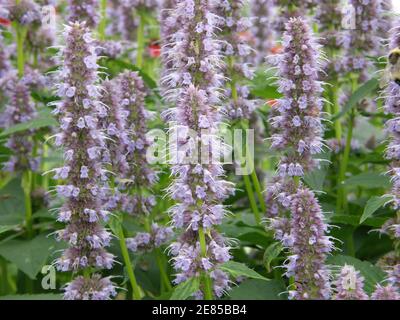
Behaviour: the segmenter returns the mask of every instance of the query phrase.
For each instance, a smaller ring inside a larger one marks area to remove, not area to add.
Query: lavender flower
[[[367,56],[376,54],[380,46],[379,34],[378,33],[380,25],[379,20],[381,16],[381,4],[379,0],[350,0],[350,4],[354,8],[355,14],[355,28],[351,28],[347,29],[340,39],[340,43],[345,51],[342,63],[342,68],[344,72],[356,72],[360,73],[360,80],[366,79],[368,69],[372,67],[372,63],[367,60]]]
[[[394,287],[390,285],[385,286],[377,285],[375,290],[371,296],[371,300],[400,300],[400,295],[397,289]]]
[[[230,88],[226,93],[227,100],[225,104],[223,112],[231,119],[249,119],[256,108],[256,101],[249,99],[249,88],[242,82],[253,78],[253,71],[247,62],[253,51],[248,42],[249,30],[251,23],[249,18],[242,16],[244,1],[231,1],[227,0],[220,3],[218,7],[218,12],[223,19],[220,20],[219,26],[224,41],[221,50],[227,61],[224,72],[230,83]]]
[[[79,0],[68,0],[68,13],[69,11],[68,21],[75,22],[81,22],[85,21],[87,26],[91,28],[95,28],[99,22],[100,17],[99,14],[99,0],[87,0],[83,1]]]
[[[6,45],[2,34],[0,31],[0,80],[0,89],[4,80],[6,74],[11,68],[11,64],[9,59],[10,55],[9,49]]]
[[[15,125],[27,122],[36,117],[36,109],[31,97],[29,83],[26,78],[19,79],[15,72],[13,72],[8,74],[5,78],[4,94],[9,99],[4,112],[1,116],[0,122],[3,128],[8,128]],[[4,170],[12,172],[15,171],[20,172],[28,170],[37,171],[39,167],[39,158],[33,156],[33,142],[30,136],[25,132],[12,134],[6,143],[5,146],[12,150],[13,154],[4,165]],[[30,134],[34,131],[30,130]]]
[[[214,29],[219,19],[214,13],[213,1],[203,0],[196,2],[192,0],[178,0],[175,9],[171,14],[174,18],[170,21],[177,21],[180,16],[181,23],[171,41],[171,47],[167,47],[166,58],[172,60],[172,67],[162,81],[171,89],[164,97],[168,100],[176,103],[176,107],[167,111],[166,116],[170,121],[170,131],[176,139],[174,147],[182,153],[174,153],[173,163],[171,169],[175,179],[168,191],[177,204],[170,209],[174,227],[183,230],[178,240],[171,245],[170,253],[174,256],[173,264],[177,272],[175,283],[179,283],[191,277],[197,277],[205,271],[211,277],[215,296],[220,297],[228,287],[228,276],[217,267],[230,259],[229,249],[224,238],[215,230],[215,226],[220,224],[225,213],[225,209],[221,202],[233,191],[231,185],[222,179],[223,169],[218,159],[221,151],[214,147],[220,144],[216,137],[217,125],[221,116],[216,106],[220,99],[218,91],[222,83],[218,68],[220,64],[217,43],[214,37]],[[195,157],[200,149],[198,143],[208,146],[206,152],[209,162],[203,160],[205,155],[201,154],[203,162]],[[203,297],[204,287],[202,291],[195,294],[198,299]],[[198,240],[203,236],[204,243]]]
[[[79,276],[72,282],[68,284],[65,288],[65,293],[64,298],[67,300],[107,300],[111,297],[116,295],[115,288],[109,277],[105,278],[101,278],[100,274],[93,274],[90,278],[86,278]]]
[[[99,129],[98,120],[104,110],[104,105],[99,101],[102,88],[98,85],[97,58],[90,32],[84,23],[75,22],[67,25],[64,33],[66,45],[61,51],[63,58],[63,66],[59,73],[60,81],[58,88],[58,95],[63,98],[61,102],[57,102],[55,111],[60,123],[61,132],[55,135],[55,146],[62,146],[64,150],[64,165],[56,169],[54,179],[63,179],[66,183],[56,187],[58,196],[65,198],[65,202],[59,213],[58,220],[68,224],[65,228],[57,232],[57,238],[68,243],[69,247],[63,251],[62,256],[56,260],[57,268],[62,271],[76,271],[88,268],[111,268],[115,257],[106,251],[105,247],[109,246],[111,235],[102,225],[102,221],[107,220],[108,213],[102,205],[103,201],[102,196],[104,192],[101,181],[106,179],[105,171],[100,158],[101,152],[106,146],[103,134]],[[69,299],[106,299],[116,294],[108,278],[104,279],[94,274],[91,278],[76,277],[66,288],[64,298]]]
[[[40,8],[34,1],[30,0],[22,0],[18,1],[12,0],[5,0],[1,2],[5,10],[0,11],[0,17],[13,21],[17,22],[21,25],[26,26],[32,25],[36,25],[40,24],[41,19],[41,15]]]
[[[121,104],[122,98],[122,93],[120,90],[119,81],[116,79],[104,81],[102,84],[104,91],[101,101],[103,106],[100,114],[99,112],[100,126],[109,138],[107,145],[107,149],[103,151],[103,162],[111,164],[111,169],[117,178],[122,179],[127,177],[129,169],[129,165],[126,156],[128,152],[128,146],[130,142],[129,138],[129,134],[127,126],[127,118],[130,112]]]
[[[259,65],[263,62],[264,58],[274,45],[275,34],[273,28],[273,18],[276,13],[276,9],[274,5],[275,0],[250,0],[251,9],[251,13],[253,17],[254,21],[251,30],[254,38],[253,40],[256,52],[254,59],[254,64]]]
[[[296,194],[292,195],[290,210],[292,215],[291,224],[291,235],[293,239],[293,244],[291,248],[291,254],[286,265],[287,269],[286,275],[289,277],[294,276],[294,290],[289,291],[290,297],[298,300],[311,299],[329,299],[330,293],[329,272],[325,264],[327,255],[332,250],[333,246],[329,236],[324,235],[328,232],[328,228],[324,221],[320,206],[314,194],[309,190],[301,188]]]
[[[368,296],[363,289],[364,285],[364,278],[361,276],[359,271],[356,271],[354,267],[349,265],[344,265],[341,269],[340,273],[337,279],[335,284],[336,288],[336,294],[334,298],[336,300],[368,300]]]
[[[156,223],[153,223],[151,227],[151,232],[143,232],[137,233],[135,237],[127,239],[127,246],[131,251],[135,252],[140,251],[144,252],[153,250],[154,248],[158,248],[172,239],[174,233],[172,227],[164,227],[160,226]]]
[[[279,84],[278,91],[283,94],[283,98],[278,99],[276,107],[280,114],[271,118],[272,127],[277,131],[271,137],[272,147],[278,150],[289,150],[283,158],[279,166],[279,175],[283,177],[288,176],[303,176],[304,172],[312,170],[317,165],[312,156],[321,152],[323,146],[321,134],[322,130],[320,111],[322,107],[322,100],[320,96],[322,89],[321,84],[318,80],[319,66],[319,46],[315,41],[305,21],[300,18],[292,18],[287,24],[283,39],[283,52],[276,56],[276,61],[272,61],[278,66]]]

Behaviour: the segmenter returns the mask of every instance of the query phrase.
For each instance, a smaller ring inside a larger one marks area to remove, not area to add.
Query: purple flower
[[[368,300],[368,296],[363,289],[364,285],[364,278],[361,276],[359,271],[356,271],[354,267],[349,265],[346,265],[341,268],[341,270],[335,283],[336,289],[336,293],[334,297],[335,300]]]
[[[396,288],[391,285],[384,286],[378,285],[377,285],[375,290],[372,294],[371,296],[371,300],[400,300],[400,294]]]
[[[87,26],[91,28],[95,28],[99,21],[99,0],[87,0],[83,1],[79,0],[68,0],[68,8],[67,12],[69,13],[68,21],[73,22],[81,22],[85,21]]]
[[[100,274],[93,274],[90,278],[86,278],[82,276],[77,277],[65,287],[64,299],[69,300],[108,300],[117,294],[114,286],[109,277],[105,278],[101,278]]]
[[[36,117],[36,109],[31,97],[30,87],[28,82],[24,77],[19,79],[15,72],[11,72],[4,77],[4,94],[8,99],[5,109],[1,117],[1,122],[2,127],[7,128],[11,127],[15,125],[27,122]],[[19,171],[19,172],[27,170],[38,171],[39,158],[34,158],[32,154],[33,150],[33,141],[26,132],[12,134],[5,144],[5,146],[12,150],[13,152],[8,161],[4,163],[4,170],[12,172],[13,171]],[[33,130],[28,131],[32,134]]]
[[[330,293],[329,272],[325,264],[327,256],[333,248],[333,244],[328,236],[324,235],[328,232],[328,227],[324,222],[324,218],[319,204],[312,191],[301,188],[292,197],[290,210],[292,215],[291,222],[291,235],[293,238],[293,244],[290,249],[291,254],[286,265],[288,277],[294,276],[294,288],[290,292],[290,297],[298,300],[319,299],[329,299]]]
[[[6,9],[0,11],[0,17],[13,21],[15,21],[22,25],[26,26],[35,24],[36,25],[40,24],[41,19],[41,15],[40,6],[32,0],[22,0],[18,1],[12,0],[5,0],[1,2],[1,6]]]
[[[162,81],[169,89],[163,96],[176,106],[166,111],[165,116],[170,122],[170,133],[173,138],[171,169],[175,179],[167,191],[176,203],[170,210],[174,227],[182,230],[180,237],[170,246],[170,252],[173,256],[173,265],[177,272],[175,284],[192,277],[196,277],[202,272],[207,272],[210,276],[224,273],[218,268],[221,263],[230,259],[229,250],[224,239],[215,229],[215,225],[220,224],[225,211],[221,205],[222,201],[233,191],[232,186],[221,178],[224,172],[218,158],[222,150],[218,148],[219,142],[215,137],[218,129],[217,125],[222,116],[216,107],[220,99],[220,89],[223,82],[220,68],[219,45],[215,38],[215,28],[221,19],[214,14],[215,8],[212,1],[204,0],[197,2],[190,0],[176,1],[176,6],[170,13],[171,28],[175,29],[173,23],[179,23],[179,27],[171,39],[171,45],[165,47],[164,58],[172,62]],[[196,160],[197,143],[209,145],[208,154],[210,161],[206,163]],[[228,287],[228,281],[213,281],[214,294],[220,296]],[[205,241],[202,249],[199,240],[200,229],[204,229]],[[204,295],[200,292],[195,295],[200,298]]]
[[[58,136],[59,142],[66,151],[64,161],[64,166],[55,170],[58,177],[65,180],[65,185],[58,186],[57,190],[66,198],[64,204],[60,210],[59,220],[69,222],[63,230],[57,231],[58,239],[67,242],[69,246],[56,261],[58,269],[62,271],[76,271],[91,267],[111,269],[115,257],[105,251],[104,247],[109,246],[111,234],[103,226],[101,221],[107,219],[108,212],[104,210],[103,202],[102,181],[104,177],[103,163],[96,157],[91,157],[89,150],[102,150],[106,148],[106,143],[98,122],[99,116],[99,111],[96,107],[100,102],[100,94],[90,94],[90,88],[96,88],[96,92],[101,91],[98,82],[97,67],[88,68],[85,62],[86,57],[94,55],[94,49],[90,41],[90,34],[84,23],[75,22],[67,25],[64,33],[66,45],[61,52],[63,59],[63,66],[60,72],[60,82],[58,91],[62,99],[57,108],[56,113],[62,128]],[[68,299],[107,299],[116,293],[108,278],[101,279],[99,275],[94,275],[90,278],[78,277],[66,286],[64,297]],[[74,94],[67,93],[73,87]]]
[[[270,121],[274,132],[271,138],[273,148],[280,150],[287,150],[286,155],[281,159],[280,176],[302,176],[304,172],[312,170],[316,166],[316,162],[312,156],[321,151],[323,145],[322,140],[322,126],[320,116],[322,101],[320,95],[322,91],[321,84],[318,80],[319,66],[319,46],[315,41],[305,21],[300,18],[293,18],[287,23],[284,35],[285,42],[282,53],[277,56],[274,62],[278,67],[279,83],[279,90],[283,93],[283,97],[278,100],[277,107],[279,114],[273,116]]]
[[[256,52],[253,60],[256,65],[260,65],[264,60],[265,56],[269,53],[271,49],[274,45],[274,41],[276,36],[273,27],[273,20],[276,13],[275,0],[250,0],[251,9],[251,13],[254,20],[253,25],[251,29],[252,34],[254,38],[253,40]]]

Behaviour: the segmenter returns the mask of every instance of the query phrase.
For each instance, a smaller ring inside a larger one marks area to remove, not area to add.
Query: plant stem
[[[101,5],[100,9],[101,13],[101,19],[99,23],[98,29],[99,37],[100,40],[104,41],[106,37],[105,35],[105,31],[107,22],[107,14],[106,10],[107,6],[107,0],[101,0]]]
[[[155,250],[156,260],[159,268],[162,281],[162,282],[166,287],[168,291],[172,290],[172,286],[170,282],[169,278],[164,267],[164,265],[162,257],[163,256],[162,253],[159,248],[155,248]]]
[[[337,81],[334,81],[331,90],[332,111],[333,115],[339,113],[338,92],[338,85]],[[342,131],[341,123],[340,119],[336,119],[334,122],[335,132],[335,136],[338,141],[339,145],[341,143]]]
[[[256,222],[258,225],[261,221],[260,213],[259,212],[254,195],[254,193],[252,189],[251,183],[248,175],[243,175],[243,178],[245,185],[246,190],[249,198],[250,204],[251,207],[255,217]]]
[[[24,43],[26,35],[27,32],[26,27],[20,25],[16,22],[15,21],[14,26],[16,35],[17,49],[17,64],[18,76],[21,78],[24,74],[24,66],[25,62],[24,51]]]
[[[24,193],[25,215],[25,225],[27,232],[28,237],[31,238],[33,235],[32,211],[31,196],[32,176],[32,172],[28,170],[23,173],[22,178],[21,186],[22,186]]]
[[[204,290],[204,294],[205,300],[211,300],[213,299],[212,286],[211,279],[207,272],[203,272],[202,279],[203,277]],[[206,257],[207,255],[206,241],[204,232],[203,227],[199,227],[199,232],[198,230],[199,235],[199,239],[201,252],[202,257]]]
[[[127,271],[128,275],[132,288],[132,299],[135,300],[140,300],[141,298],[141,294],[134,272],[134,268],[133,264],[130,259],[128,250],[126,244],[125,238],[122,226],[120,223],[119,228],[119,233],[118,235],[120,243],[120,246],[123,258]]]
[[[145,17],[143,13],[139,10],[138,9],[139,19],[139,25],[137,31],[137,48],[136,65],[138,68],[142,68],[143,64],[144,43],[145,41],[144,35],[145,23]]]

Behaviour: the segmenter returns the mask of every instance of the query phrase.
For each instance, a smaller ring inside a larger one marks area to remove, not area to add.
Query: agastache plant
[[[65,184],[59,184],[56,188],[58,196],[65,199],[65,203],[61,208],[58,215],[58,221],[66,223],[65,228],[57,232],[57,239],[65,241],[69,246],[56,261],[57,268],[61,271],[83,272],[83,274],[73,279],[65,288],[64,299],[108,299],[117,294],[110,278],[102,278],[98,273],[91,273],[95,269],[111,269],[114,261],[114,256],[106,251],[105,247],[109,246],[111,235],[104,227],[102,222],[107,220],[109,213],[103,206],[103,181],[107,178],[101,155],[106,146],[104,134],[99,127],[98,120],[104,110],[104,105],[99,101],[102,88],[99,84],[97,58],[91,35],[85,23],[71,23],[65,27],[64,36],[66,45],[61,51],[63,65],[59,72],[60,82],[56,93],[63,99],[56,103],[55,113],[60,123],[60,132],[55,135],[55,145],[64,149],[64,165],[53,170],[55,179],[63,180]]]
[[[275,187],[275,196],[281,206],[291,212],[291,217],[272,218],[270,228],[277,226],[282,242],[290,251],[290,255],[285,265],[287,276],[293,278],[293,283],[289,291],[290,297],[296,299],[329,299],[330,293],[329,272],[326,263],[327,254],[331,251],[333,244],[327,235],[329,227],[325,224],[321,208],[313,192],[302,185],[300,179],[305,173],[314,169],[319,163],[313,157],[322,151],[322,127],[320,113],[322,102],[320,95],[323,89],[317,78],[320,70],[319,59],[319,46],[314,39],[308,26],[303,18],[291,18],[286,25],[286,30],[283,36],[283,51],[272,60],[278,68],[278,85],[283,97],[277,100],[273,108],[279,111],[271,119],[274,132],[271,138],[273,149],[285,151],[278,167],[279,178]],[[287,222],[289,222],[289,232]]]
[[[372,67],[372,62],[368,60],[367,56],[376,54],[380,47],[380,41],[378,35],[380,25],[379,20],[381,17],[381,2],[378,0],[350,0],[350,5],[354,8],[355,16],[355,28],[349,27],[342,35],[340,42],[344,50],[344,55],[342,61],[342,70],[344,73],[355,72],[360,72],[359,80],[364,80],[368,78],[368,69]]]
[[[386,129],[389,134],[389,144],[386,150],[386,158],[391,161],[389,170],[393,184],[391,192],[392,198],[391,204],[396,213],[395,217],[388,220],[382,227],[381,232],[389,235],[395,242],[395,255],[398,260],[400,257],[399,249],[400,243],[400,163],[400,134],[398,128],[400,121],[400,88],[394,81],[390,81],[384,91],[385,102],[384,107],[385,112],[393,116],[393,117],[385,123]],[[400,44],[400,27],[398,24],[391,32],[390,44],[389,45],[391,49],[397,48]],[[400,286],[400,265],[397,261],[397,264],[393,266],[391,279],[393,284],[398,287]]]
[[[87,26],[87,27],[94,28],[98,25],[100,19],[99,10],[99,0],[87,0],[83,1],[79,0],[68,0],[68,10],[69,14],[67,19],[71,22],[81,22],[85,21]]]
[[[173,265],[177,272],[175,283],[179,283],[194,277],[202,278],[200,290],[194,295],[198,298],[212,299],[213,295],[220,297],[229,287],[229,277],[218,266],[231,258],[226,241],[217,231],[215,227],[221,223],[226,210],[221,203],[233,190],[231,184],[223,180],[224,171],[219,161],[221,151],[218,147],[220,143],[216,136],[221,115],[218,109],[222,79],[219,68],[221,63],[214,31],[219,19],[214,13],[214,2],[207,0],[194,1],[190,0],[180,0],[171,14],[182,19],[182,26],[176,33],[169,36],[172,45],[168,50],[168,57],[174,65],[164,79],[168,86],[174,88],[165,98],[175,103],[175,107],[167,111],[167,116],[170,121],[170,132],[175,138],[171,171],[175,178],[168,191],[177,204],[170,209],[174,228],[183,230],[177,241],[171,245],[170,251],[173,256]],[[202,153],[198,144],[202,145]],[[199,162],[199,154],[203,158]]]
[[[273,0],[251,0],[250,2],[252,19],[253,19],[251,29],[253,37],[252,41],[254,44],[256,51],[253,58],[255,65],[259,65],[264,62],[264,58],[270,51],[274,47],[275,33],[273,27],[273,23],[274,15],[276,12],[276,8]]]
[[[250,31],[251,23],[250,19],[241,15],[245,1],[231,1],[227,0],[222,2],[218,6],[218,13],[222,19],[219,25],[222,40],[224,40],[221,50],[226,59],[225,74],[228,79],[228,88],[225,95],[227,99],[225,102],[224,113],[231,119],[249,119],[256,108],[256,101],[249,99],[250,89],[242,82],[253,78],[253,71],[250,67],[248,61],[253,52],[249,44]]]

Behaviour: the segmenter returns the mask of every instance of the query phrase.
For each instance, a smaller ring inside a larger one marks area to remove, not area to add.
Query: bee
[[[394,81],[396,84],[400,86],[400,48],[398,47],[392,50],[391,50],[387,58],[388,62],[384,76],[382,80],[386,83],[390,81]]]

